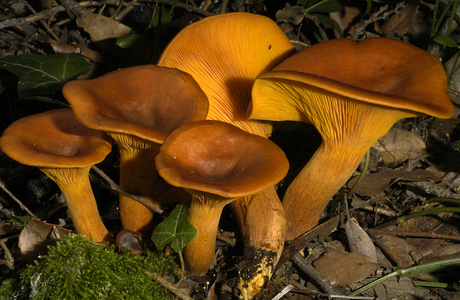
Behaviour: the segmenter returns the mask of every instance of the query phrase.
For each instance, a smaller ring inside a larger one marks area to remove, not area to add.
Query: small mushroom
[[[114,71],[92,80],[78,80],[67,83],[63,89],[63,94],[69,102],[78,120],[87,127],[107,132],[113,138],[117,145],[120,153],[120,186],[128,191],[142,196],[159,207],[161,203],[155,202],[154,191],[157,174],[154,164],[155,157],[162,142],[171,131],[189,122],[206,119],[208,104],[206,96],[190,75],[179,70],[151,65],[144,65],[127,68]],[[149,236],[153,228],[153,211],[142,204],[121,193],[119,197],[120,212],[123,228]]]
[[[287,221],[287,240],[293,240],[319,223],[320,215],[333,195],[341,188],[351,175],[368,149],[391,128],[396,121],[403,118],[430,115],[441,118],[450,118],[453,113],[453,105],[448,95],[446,75],[442,65],[436,57],[423,50],[404,42],[386,38],[371,38],[358,43],[348,39],[337,39],[317,44],[290,57],[271,71],[261,75],[256,79],[252,93],[252,102],[248,110],[248,117],[252,119],[279,121],[289,120],[312,123],[322,136],[322,144],[307,164],[290,185],[283,199]]]
[[[198,234],[184,249],[184,258],[186,270],[189,275],[201,276],[206,274],[214,259],[216,237],[221,213],[225,205],[239,198],[249,197],[275,184],[285,176],[289,167],[287,159],[282,150],[268,139],[246,132],[230,124],[217,121],[201,121],[185,125],[172,132],[164,142],[156,159],[156,164],[159,175],[172,185],[185,188],[192,196],[189,212],[189,222],[197,228]]]
[[[11,158],[23,164],[37,167],[58,185],[65,197],[72,221],[77,232],[96,242],[112,240],[112,237],[101,220],[89,180],[89,173],[91,166],[104,160],[111,150],[111,138],[102,132],[90,129],[80,124],[75,118],[71,109],[58,109],[22,118],[12,123],[4,132],[0,139],[0,149]]]

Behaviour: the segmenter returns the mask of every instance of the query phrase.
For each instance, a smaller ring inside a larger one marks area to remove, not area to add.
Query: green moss
[[[0,299],[5,300],[13,299],[17,299],[21,289],[21,286],[15,279],[12,278],[5,280],[0,283]]]
[[[149,252],[145,255],[139,256],[117,253],[114,245],[107,250],[100,245],[86,240],[80,235],[70,235],[50,249],[49,253],[36,261],[35,265],[31,265],[22,273],[21,278],[29,285],[25,288],[31,299],[156,299],[171,299],[169,293],[161,286],[155,282],[145,273],[144,268],[157,275],[177,275],[178,270],[171,257],[166,258],[160,253]]]

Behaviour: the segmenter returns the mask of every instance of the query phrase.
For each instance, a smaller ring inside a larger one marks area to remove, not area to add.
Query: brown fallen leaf
[[[355,193],[361,196],[374,196],[379,194],[386,190],[390,186],[394,183],[398,181],[413,181],[417,182],[424,181],[442,181],[442,179],[430,172],[426,170],[417,170],[411,171],[403,170],[383,169],[376,173],[367,174],[361,183],[355,191]],[[357,180],[357,177],[353,177],[348,183],[347,186],[351,188]]]
[[[397,128],[391,128],[386,135],[379,139],[379,141],[373,145],[373,148],[377,149],[382,155],[384,165],[389,166],[398,165],[409,159],[415,159],[427,154],[425,142],[417,136],[405,130]]]
[[[125,25],[109,18],[98,14],[89,13],[85,13],[78,16],[76,20],[77,25],[85,30],[91,36],[91,41],[97,43],[106,40],[110,39],[114,39],[125,36],[133,32],[132,28]]]
[[[345,226],[345,230],[351,252],[356,252],[361,254],[367,256],[372,259],[372,262],[377,262],[377,254],[376,249],[372,241],[368,235],[352,218],[348,217]]]
[[[420,1],[414,1],[412,0],[407,3],[399,12],[395,14],[386,21],[381,27],[382,31],[386,34],[393,33],[397,34],[399,36],[403,36],[406,32],[412,23],[417,13],[419,7],[418,2]]]
[[[71,233],[71,231],[62,228],[56,225],[50,224],[37,219],[31,219],[24,227],[19,236],[18,246],[25,261],[29,263],[34,261],[38,256],[47,253],[47,245],[54,245],[58,240]]]
[[[313,262],[316,269],[329,280],[332,286],[345,286],[353,282],[362,280],[375,272],[379,267],[376,263],[372,262],[372,259],[367,256],[355,252],[347,253],[342,253],[335,251],[328,251],[323,256]]]

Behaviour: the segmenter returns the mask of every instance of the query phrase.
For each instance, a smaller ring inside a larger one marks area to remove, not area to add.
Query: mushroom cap
[[[268,139],[246,132],[230,124],[218,121],[201,121],[185,125],[172,132],[164,142],[156,159],[157,172],[170,184],[192,190],[214,194],[227,198],[241,197],[254,194],[276,184],[287,174],[289,163],[284,153],[278,146]]]
[[[63,94],[71,105],[78,120],[86,126],[91,128],[114,133],[120,133],[134,136],[160,144],[170,132],[178,127],[189,122],[206,119],[208,107],[207,98],[193,78],[186,73],[176,69],[160,67],[153,65],[145,65],[121,69],[108,73],[98,78],[90,80],[77,80],[67,83],[63,88]]]
[[[253,90],[253,99],[248,111],[247,116],[252,119],[272,120],[276,121],[287,120],[293,120],[311,122],[307,117],[299,115],[300,109],[292,109],[302,107],[293,99],[289,100],[291,108],[283,108],[283,100],[277,99],[281,104],[264,103],[264,92],[263,81],[271,81],[278,86],[294,84],[308,90],[322,90],[363,102],[409,111],[414,115],[430,115],[441,118],[450,118],[453,113],[453,105],[448,93],[446,73],[442,65],[436,57],[421,49],[402,41],[386,38],[371,38],[358,42],[343,38],[320,43],[304,50],[288,58],[271,71],[260,75],[256,81]]]
[[[209,111],[207,119],[227,122],[252,133],[265,135],[265,128],[258,122],[246,120],[245,115],[251,96],[251,90],[254,79],[261,73],[270,70],[289,56],[295,53],[295,49],[286,36],[274,21],[264,16],[248,13],[237,12],[211,16],[191,24],[178,33],[165,49],[158,61],[158,65],[177,68],[192,75],[208,97],[209,101]]]
[[[110,152],[112,145],[112,139],[103,132],[91,129],[84,126],[76,119],[71,109],[57,109],[25,117],[13,122],[4,132],[0,139],[0,147],[3,152],[11,158],[23,164],[33,166],[48,168],[84,168],[103,161]]]

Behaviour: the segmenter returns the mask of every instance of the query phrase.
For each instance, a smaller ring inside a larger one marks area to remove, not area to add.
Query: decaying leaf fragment
[[[56,225],[50,224],[37,219],[31,219],[24,227],[19,236],[18,246],[24,259],[29,263],[35,260],[38,256],[47,253],[47,245],[55,245],[58,240],[71,233],[71,231]]]
[[[367,256],[355,252],[347,253],[342,253],[335,251],[329,251],[314,262],[315,268],[323,275],[327,277],[332,286],[345,286],[353,282],[365,279],[368,276],[374,273],[377,269],[378,265],[372,261],[372,259]]]
[[[425,142],[417,136],[405,130],[397,128],[391,128],[386,135],[379,139],[377,143],[374,144],[373,148],[377,149],[382,155],[384,165],[389,166],[398,165],[409,159],[416,159],[427,154]]]

